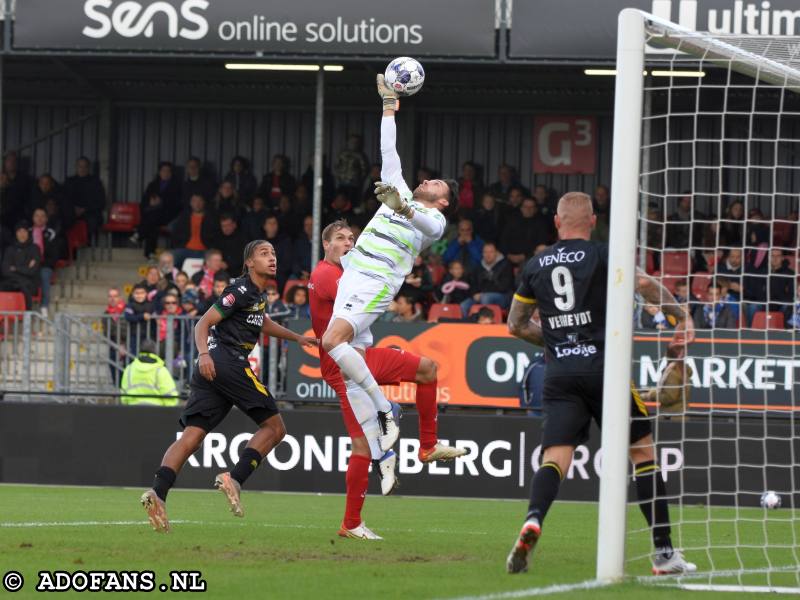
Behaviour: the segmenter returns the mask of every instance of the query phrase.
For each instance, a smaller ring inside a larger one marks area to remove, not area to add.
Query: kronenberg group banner
[[[298,54],[345,54],[368,55],[395,54],[490,57],[495,55],[495,0],[405,0],[401,2],[365,2],[361,0],[157,0],[25,0],[17,4],[13,43],[14,49],[59,49],[97,51],[183,51],[228,53],[251,52]]]
[[[505,325],[485,325],[452,323],[430,324],[402,324],[376,323],[372,328],[376,347],[399,347],[431,358],[439,364],[438,400],[441,404],[499,407],[518,407],[520,382],[533,356],[542,350],[509,336]],[[698,411],[727,410],[770,411],[770,415],[787,415],[800,410],[795,391],[800,384],[800,343],[791,332],[773,331],[710,332],[700,330],[687,358],[693,389],[689,407]],[[321,378],[317,349],[301,349],[292,343],[289,347],[287,386],[288,397],[296,400],[337,401],[335,393]],[[663,355],[672,333],[659,336],[652,332],[637,332],[635,339],[633,375],[636,387],[644,389],[656,386],[666,363]],[[414,402],[415,384],[404,384],[399,386],[387,386],[383,389],[390,400],[401,402]],[[292,328],[312,335],[309,320],[293,321]]]

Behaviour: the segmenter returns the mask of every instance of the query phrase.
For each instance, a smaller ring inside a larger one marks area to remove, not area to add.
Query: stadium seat
[[[661,270],[664,274],[671,275],[687,275],[690,271],[690,259],[688,251],[682,251],[668,250],[663,252],[661,262]]]
[[[441,283],[446,273],[446,268],[442,265],[433,265],[428,267],[432,277],[432,282],[434,286],[439,286]]]
[[[783,313],[775,311],[770,312],[764,311],[759,311],[754,314],[751,326],[752,329],[758,329],[762,330],[771,329],[784,329],[784,317]]]
[[[133,233],[140,222],[140,204],[132,202],[130,203],[116,202],[111,205],[108,218],[108,222],[103,225],[103,230],[112,233]]]
[[[792,248],[797,246],[795,242],[792,238],[796,224],[794,222],[777,220],[773,222],[772,246],[783,248]]]
[[[289,279],[286,283],[284,289],[283,295],[283,299],[284,303],[292,302],[288,295],[292,288],[296,286],[300,286],[307,287],[309,282],[305,279]]]
[[[646,252],[646,272],[649,274],[653,274],[656,270],[656,265],[655,254],[651,249]]]
[[[463,318],[460,305],[456,304],[450,304],[436,303],[431,305],[428,317],[428,322],[433,323],[438,322],[440,318],[457,319],[459,320]]]
[[[468,315],[469,316],[476,314],[483,308],[487,308],[491,310],[494,316],[496,323],[503,323],[503,313],[502,309],[499,305],[493,304],[474,304],[470,309]]]
[[[19,292],[0,292],[0,313],[5,312],[17,312],[25,311],[25,297],[23,293]],[[20,316],[10,315],[6,315],[0,314],[0,336],[2,336],[5,328],[4,325],[11,322],[19,320]]]
[[[693,294],[702,300],[705,300],[712,280],[709,272],[698,272],[692,275],[691,292]]]
[[[89,236],[87,223],[83,220],[79,220],[68,230],[66,235],[68,248],[68,256],[70,260],[74,260],[76,257],[76,250],[87,246],[89,242]]]
[[[679,282],[687,283],[687,277],[684,275],[676,275],[664,274],[660,279],[662,283],[670,292],[674,294],[676,287]]]

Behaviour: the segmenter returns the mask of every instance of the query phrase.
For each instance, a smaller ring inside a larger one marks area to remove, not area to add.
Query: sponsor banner
[[[518,0],[513,3],[509,53],[511,57],[555,60],[562,59],[612,60],[616,57],[617,20],[619,12],[625,8],[637,8],[673,22],[692,30],[707,31],[713,34],[728,34],[762,36],[777,35],[797,35],[800,31],[800,11],[796,0],[749,1],[745,0],[604,0],[600,2],[589,0],[544,0],[530,1]],[[665,51],[653,48],[656,53]]]
[[[555,116],[534,117],[533,169],[535,173],[584,174],[595,174],[597,158],[597,123],[595,117]]]
[[[13,48],[20,49],[175,51],[237,53],[342,55],[495,56],[495,2],[491,0],[453,0],[434,2],[423,0],[407,0],[401,3],[365,3],[361,0],[266,2],[252,0],[57,0],[58,18],[42,19],[42,14],[52,14],[54,0],[24,0],[16,9]],[[450,27],[457,14],[458,25]]]
[[[482,325],[453,323],[431,324],[400,324],[376,323],[372,328],[375,347],[395,347],[432,358],[439,366],[438,401],[443,404],[518,408],[520,383],[532,356],[542,350],[510,336],[505,325]],[[774,411],[775,415],[788,416],[800,410],[795,390],[800,386],[800,345],[791,332],[775,331],[761,332],[743,330],[739,332],[715,332],[701,331],[690,349],[687,363],[692,370],[692,391],[690,408],[697,411],[720,410]],[[301,348],[294,344],[289,347],[287,382],[287,393],[290,399],[338,402],[335,393],[321,378],[317,349]],[[655,332],[639,332],[635,337],[633,375],[635,385],[642,390],[656,386],[666,365],[664,353],[672,334],[666,331],[661,337]],[[388,399],[400,402],[414,402],[415,384],[383,387]],[[290,326],[296,331],[312,336],[309,320],[293,321]]]
[[[181,409],[0,403],[0,482],[15,483],[149,487],[165,448],[179,435],[177,419]],[[782,494],[783,506],[787,506],[800,470],[791,460],[800,453],[800,443],[787,422],[742,419],[720,422],[703,419],[684,423],[659,422],[657,455],[668,490],[688,503],[700,503],[756,505],[763,490],[770,489]],[[530,479],[541,463],[541,421],[526,416],[439,415],[440,439],[467,449],[469,454],[451,463],[425,465],[417,460],[418,443],[416,418],[405,418],[401,423],[403,433],[396,448],[399,457],[398,470],[403,494],[467,497],[527,498]],[[343,493],[350,443],[337,411],[297,410],[283,414],[289,434],[247,483],[249,490]],[[218,429],[205,438],[203,445],[180,472],[177,487],[210,489],[215,475],[234,466],[256,426],[235,408]],[[599,432],[593,429],[589,443],[578,447],[558,498],[573,500],[596,500],[602,459]],[[372,477],[370,494],[380,494],[376,477]]]

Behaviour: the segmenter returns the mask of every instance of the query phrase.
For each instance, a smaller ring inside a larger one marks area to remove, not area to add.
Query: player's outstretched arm
[[[442,236],[446,225],[446,221],[438,210],[427,213],[425,209],[415,209],[404,199],[393,185],[378,180],[375,184],[375,194],[378,200],[398,214],[408,219],[411,224],[424,235],[438,239]]]
[[[534,302],[524,302],[514,297],[509,312],[507,325],[510,333],[514,336],[535,345],[544,346],[544,339],[541,325],[530,319],[536,306]]]
[[[312,338],[300,335],[272,321],[269,317],[265,315],[262,329],[262,333],[269,336],[296,342],[304,347],[315,347],[319,346],[319,340]]]

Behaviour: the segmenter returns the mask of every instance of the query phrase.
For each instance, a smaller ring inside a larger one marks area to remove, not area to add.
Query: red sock
[[[420,445],[422,449],[427,449],[432,447],[438,442],[437,431],[437,421],[438,409],[436,400],[437,396],[437,381],[425,384],[418,384],[416,391],[416,404],[419,416],[419,429]]]
[[[361,515],[361,510],[363,506],[368,485],[368,476],[371,459],[370,457],[358,454],[352,454],[349,459],[346,477],[346,501],[345,516],[343,524],[346,529],[352,529],[358,526],[362,522]]]

